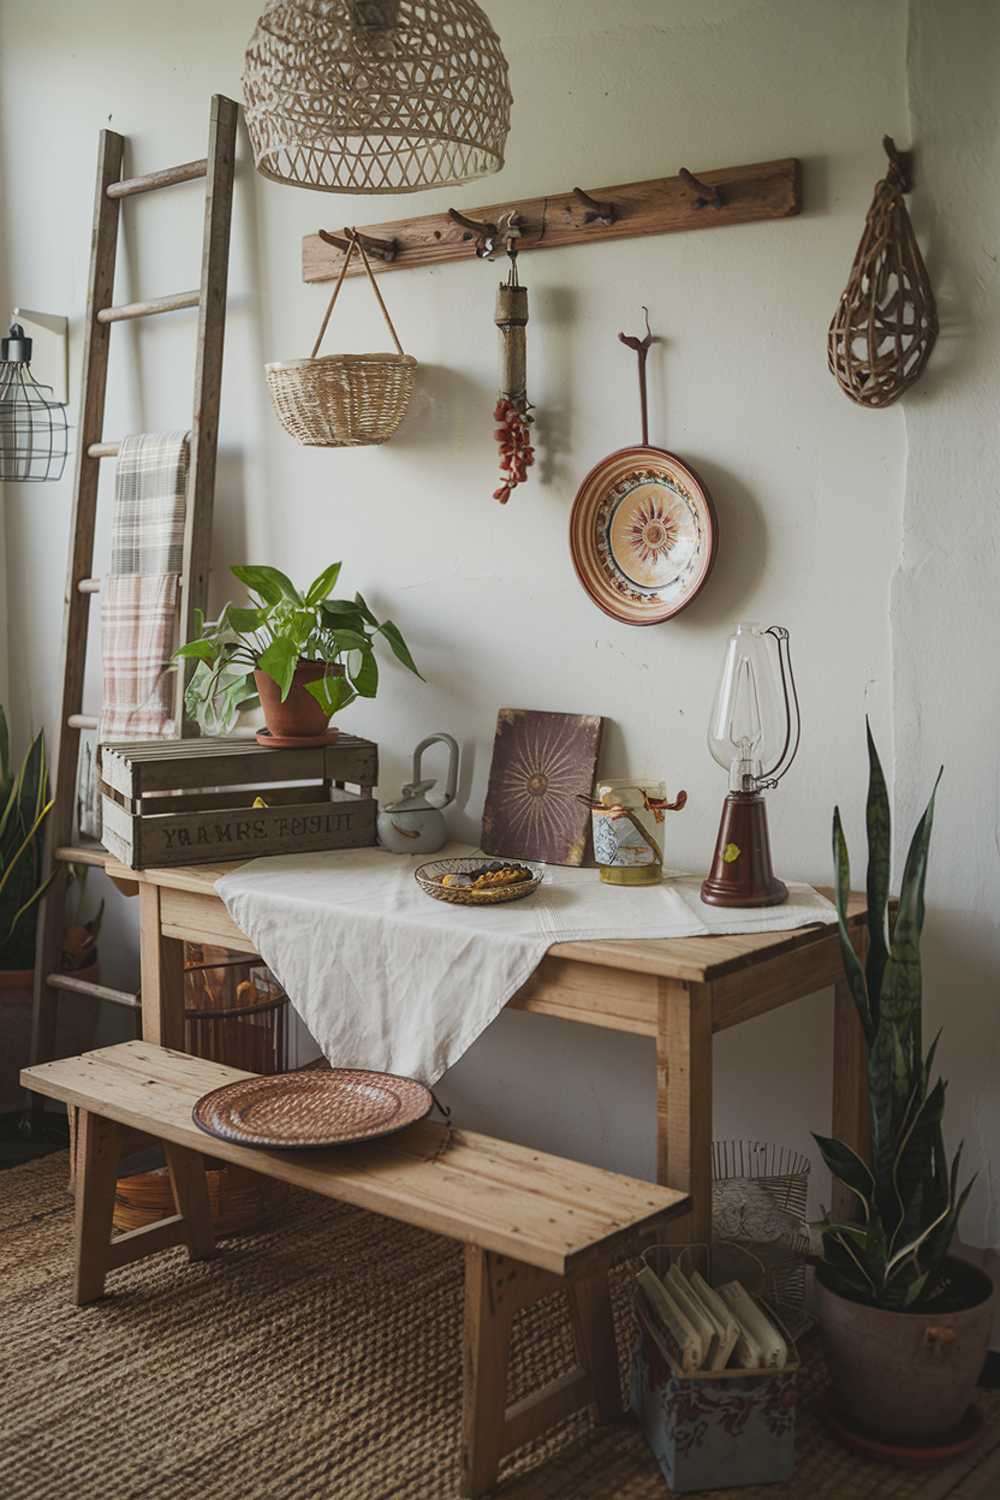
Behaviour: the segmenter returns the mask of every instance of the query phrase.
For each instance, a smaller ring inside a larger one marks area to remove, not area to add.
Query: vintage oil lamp
[[[724,805],[711,869],[700,890],[703,902],[721,907],[752,907],[776,905],[787,900],[787,886],[773,874],[765,804],[761,792],[775,787],[793,763],[800,740],[799,708],[790,659],[788,630],[780,626],[763,627],[750,622],[739,624],[728,641],[724,665],[709,724],[708,743],[715,760],[730,774],[730,789]]]

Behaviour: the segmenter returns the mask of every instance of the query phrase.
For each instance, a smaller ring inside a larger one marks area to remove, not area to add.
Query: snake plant
[[[858,1223],[823,1222],[823,1282],[836,1293],[883,1309],[918,1311],[940,1297],[947,1285],[946,1257],[973,1182],[958,1190],[962,1146],[948,1165],[942,1131],[946,1084],[939,1077],[931,1084],[937,1037],[923,1054],[920,940],[924,917],[924,888],[939,773],[929,802],[915,830],[907,855],[891,938],[887,938],[891,837],[890,800],[870,726],[867,731],[870,773],[867,803],[868,869],[868,947],[864,963],[854,949],[846,922],[850,878],[849,857],[838,807],[833,814],[833,849],[839,929],[844,967],[865,1035],[872,1130],[871,1162],[866,1162],[842,1141],[814,1136],[828,1168],[857,1197],[862,1214]]]
[[[43,826],[52,805],[49,793],[49,782],[42,733],[36,735],[15,775],[11,770],[8,726],[4,710],[0,706],[0,970],[30,969],[33,964],[37,904],[51,882],[52,875],[43,880]]]

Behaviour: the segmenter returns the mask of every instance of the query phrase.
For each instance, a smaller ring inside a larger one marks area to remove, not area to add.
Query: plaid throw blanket
[[[104,704],[99,731],[99,741],[170,737],[175,731],[170,709],[174,677],[166,671],[176,640],[180,584],[180,574],[109,576],[102,587],[102,620],[104,655]]]
[[[189,452],[189,432],[126,436],[121,445],[117,469],[113,519],[111,573],[118,575],[180,574],[183,563],[183,544]]]
[[[189,451],[189,432],[134,435],[123,440],[118,461],[112,530],[112,570],[102,585],[104,704],[98,735],[100,742],[117,739],[171,737],[177,730],[171,716],[173,677],[166,671],[176,645]]]

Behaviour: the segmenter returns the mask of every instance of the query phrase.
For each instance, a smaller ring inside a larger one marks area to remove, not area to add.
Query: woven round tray
[[[434,1103],[430,1091],[420,1082],[391,1074],[358,1069],[338,1068],[320,1071],[311,1070],[241,1080],[212,1091],[198,1100],[191,1113],[195,1124],[209,1135],[242,1145],[279,1149],[306,1149],[353,1142],[387,1135],[425,1117]]]
[[[474,890],[469,887],[444,886],[441,882],[445,874],[467,874],[488,865],[502,866],[505,862],[498,859],[484,859],[481,855],[432,861],[417,868],[415,878],[425,893],[445,903],[469,906],[486,906],[502,904],[522,899],[537,890],[543,878],[542,867],[523,860],[509,861],[532,871],[533,878],[513,884]]]

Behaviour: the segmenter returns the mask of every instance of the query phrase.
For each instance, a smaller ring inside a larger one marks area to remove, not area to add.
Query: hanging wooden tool
[[[495,320],[499,330],[500,386],[498,400],[493,413],[496,424],[494,435],[500,447],[500,483],[492,497],[505,505],[513,489],[527,479],[527,469],[534,464],[534,451],[531,441],[532,414],[526,387],[526,329],[528,321],[528,290],[518,281],[516,223],[507,228],[507,249],[510,265],[507,280],[498,287]]]
[[[646,308],[645,336],[618,334],[619,340],[637,354],[642,434],[642,445],[620,449],[598,463],[581,484],[571,513],[570,539],[573,562],[582,585],[599,609],[625,624],[646,625],[663,622],[689,605],[705,585],[715,559],[718,530],[712,498],[694,470],[669,451],[649,445],[646,359],[653,341]]]
[[[900,153],[889,135],[882,141],[889,160],[887,175],[877,183],[846,288],[839,301],[828,331],[828,365],[844,393],[857,404],[878,409],[892,403],[921,376],[938,335],[937,309],[930,281],[903,197],[913,186],[908,153]]]

